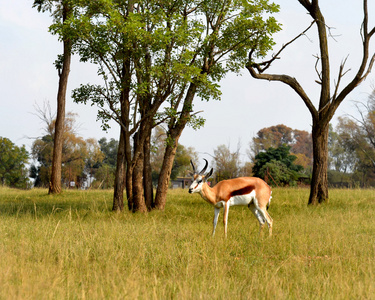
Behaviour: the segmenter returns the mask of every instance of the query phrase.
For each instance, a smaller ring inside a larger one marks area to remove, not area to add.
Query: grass
[[[317,207],[307,207],[308,189],[274,189],[272,203],[269,211],[274,220],[274,234],[271,238],[258,236],[258,223],[249,210],[243,207],[232,207],[229,214],[228,237],[225,241],[222,223],[218,224],[215,237],[211,239],[213,209],[197,195],[189,195],[186,191],[172,190],[169,194],[165,211],[152,212],[146,215],[126,213],[118,214],[111,212],[112,191],[66,191],[61,195],[54,197],[48,195],[46,190],[21,191],[0,187],[0,299],[251,299],[375,299],[375,190],[330,190],[330,203]]]

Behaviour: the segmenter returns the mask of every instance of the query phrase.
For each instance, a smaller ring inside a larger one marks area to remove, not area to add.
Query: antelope
[[[193,182],[189,189],[189,193],[199,193],[204,200],[214,206],[214,210],[213,229],[212,236],[214,236],[217,223],[221,207],[224,208],[224,213],[223,220],[225,237],[227,237],[227,228],[229,208],[231,206],[239,205],[248,206],[257,219],[260,225],[259,235],[261,233],[265,223],[267,224],[270,237],[272,234],[272,229],[273,221],[267,210],[271,201],[271,189],[267,183],[261,179],[256,177],[242,177],[220,181],[212,189],[207,183],[207,179],[213,174],[213,167],[209,172],[205,174],[208,164],[207,160],[205,159],[205,166],[198,174],[192,161],[190,161],[193,169]]]

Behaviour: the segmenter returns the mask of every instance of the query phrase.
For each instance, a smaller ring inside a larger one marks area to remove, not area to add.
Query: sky
[[[53,64],[58,54],[62,54],[62,45],[57,38],[47,31],[52,19],[48,13],[38,13],[32,6],[33,0],[2,0],[0,4],[0,136],[8,138],[18,146],[25,145],[29,152],[35,138],[43,136],[44,123],[37,117],[35,107],[49,103],[54,112],[56,109],[58,74]],[[206,119],[205,126],[197,131],[187,127],[180,138],[181,145],[194,147],[201,158],[211,158],[217,146],[225,144],[235,151],[240,144],[241,160],[247,161],[246,151],[249,147],[249,143],[259,130],[266,127],[283,124],[292,128],[311,132],[311,115],[302,101],[291,88],[282,83],[256,80],[244,69],[240,75],[229,74],[220,82],[222,94],[221,101],[204,102],[195,98],[194,110],[203,111],[200,115]],[[338,6],[337,1],[321,0],[322,12],[334,38],[329,39],[332,79],[337,77],[338,69],[342,61],[347,57],[346,67],[350,70],[344,78],[341,87],[352,79],[358,68],[361,57],[361,38],[359,33],[362,20],[361,0],[342,0]],[[319,86],[315,81],[317,77],[314,67],[316,60],[314,56],[319,54],[317,32],[313,29],[284,50],[280,57],[269,70],[275,74],[287,74],[297,79],[316,105],[319,97]],[[96,118],[97,108],[86,105],[72,103],[71,90],[82,84],[100,82],[97,76],[95,66],[81,63],[76,55],[72,61],[68,85],[66,112],[76,112],[79,125],[78,134],[86,138],[112,138],[119,139],[119,129],[117,124],[113,122],[108,132],[103,132]],[[297,0],[274,0],[282,9],[275,16],[284,29],[273,37],[275,41],[274,52],[305,29],[311,23],[311,18]],[[366,101],[368,96],[375,87],[375,68],[366,80],[350,94],[339,108],[331,124],[337,125],[337,117],[348,114],[357,115],[353,101]],[[369,24],[375,27],[375,1],[369,1]],[[370,50],[375,51],[375,40]]]

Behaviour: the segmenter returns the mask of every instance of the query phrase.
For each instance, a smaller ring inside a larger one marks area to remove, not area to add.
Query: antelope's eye
[[[203,180],[202,179],[200,180],[197,181],[198,184],[202,183]]]

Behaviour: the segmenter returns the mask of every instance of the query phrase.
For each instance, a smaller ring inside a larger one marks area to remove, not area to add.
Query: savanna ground
[[[309,191],[305,189],[273,189],[273,200],[269,211],[274,220],[274,235],[269,239],[266,227],[264,237],[258,237],[258,222],[246,207],[234,207],[230,209],[229,218],[228,237],[225,241],[222,222],[218,226],[215,237],[211,237],[213,209],[197,195],[189,195],[186,191],[174,190],[169,192],[165,211],[152,212],[146,215],[126,213],[118,214],[111,212],[112,191],[65,191],[62,195],[53,197],[48,195],[46,190],[19,191],[0,187],[0,299],[255,299],[375,299],[375,190],[330,190],[330,203],[317,207],[306,206]]]

